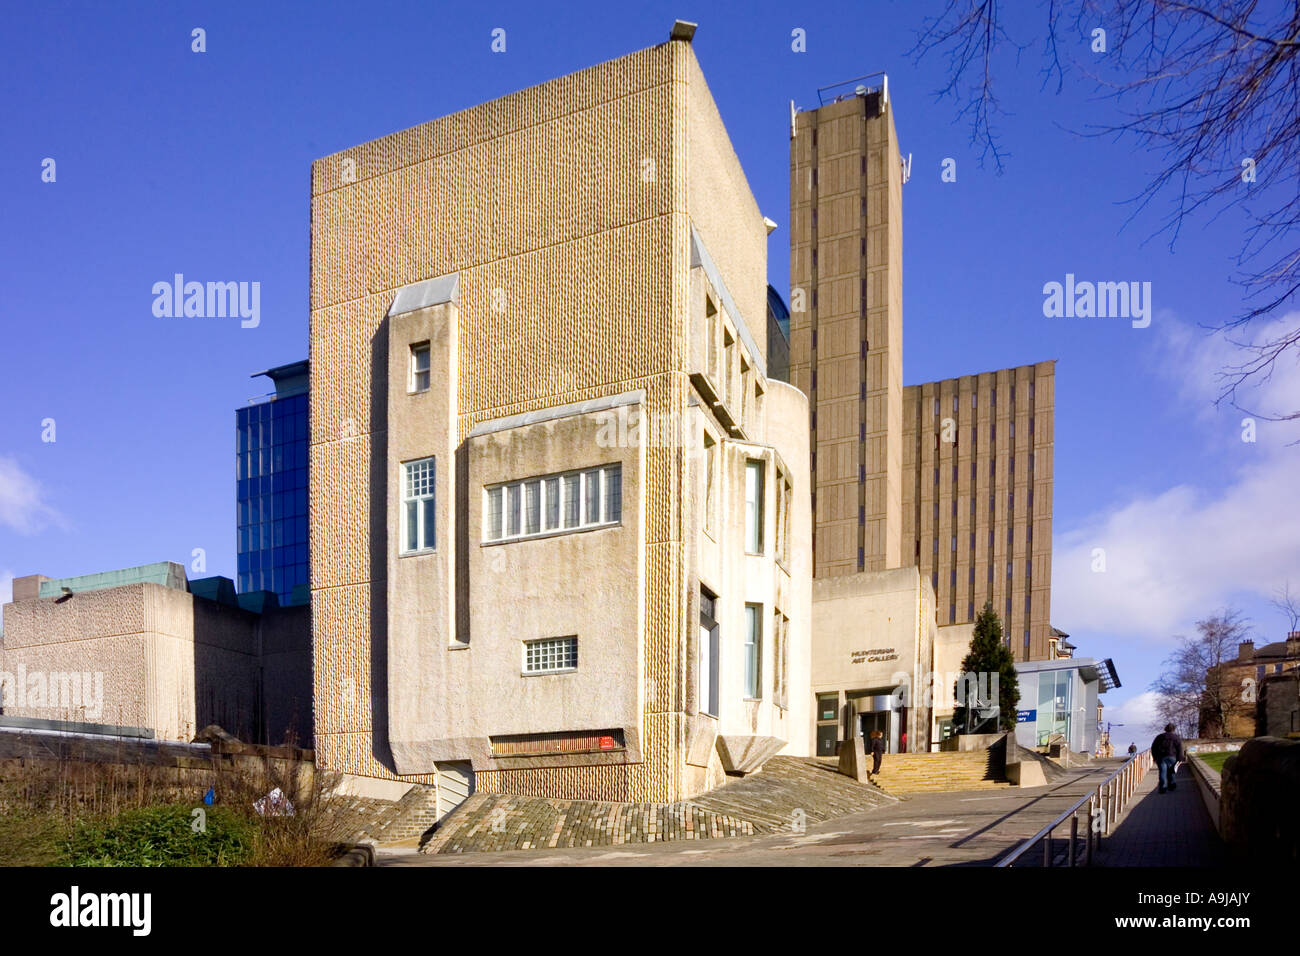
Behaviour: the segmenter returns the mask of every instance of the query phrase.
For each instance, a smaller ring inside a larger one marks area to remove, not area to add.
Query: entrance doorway
[[[889,711],[881,712],[867,712],[859,715],[861,736],[868,741],[874,731],[880,731],[888,747],[890,740]]]

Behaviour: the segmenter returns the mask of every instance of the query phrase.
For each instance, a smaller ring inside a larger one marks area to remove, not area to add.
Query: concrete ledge
[[[1194,756],[1189,763],[1206,808],[1217,832],[1220,828],[1221,776]]]
[[[154,732],[151,728],[111,725],[94,723],[33,718],[17,716],[0,716],[0,728],[8,728],[99,736],[122,737],[153,740]]]
[[[771,736],[749,735],[719,734],[715,743],[724,768],[728,773],[751,773],[760,769],[765,762],[778,753],[786,744],[785,740]]]
[[[990,734],[966,734],[956,735],[940,742],[939,747],[939,752],[964,752],[986,750],[995,744],[1004,736],[1005,732],[999,732]]]
[[[369,843],[354,844],[340,857],[330,865],[336,867],[375,867],[376,853],[374,845]]]

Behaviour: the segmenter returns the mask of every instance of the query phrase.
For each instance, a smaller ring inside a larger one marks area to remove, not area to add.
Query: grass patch
[[[0,814],[0,867],[58,866],[64,864],[63,846],[69,836],[71,828],[66,819],[59,815],[41,812],[18,811]]]
[[[1236,751],[1223,751],[1200,754],[1196,754],[1196,759],[1201,760],[1205,764],[1218,773],[1222,773],[1225,761],[1230,757],[1235,755]]]
[[[199,831],[194,828],[201,821],[192,816],[193,808],[187,805],[166,805],[128,810],[110,818],[79,822],[62,848],[67,866],[121,866],[144,867],[171,866],[231,866],[249,862],[255,854],[257,842],[256,822],[227,808],[203,807],[205,818]]]

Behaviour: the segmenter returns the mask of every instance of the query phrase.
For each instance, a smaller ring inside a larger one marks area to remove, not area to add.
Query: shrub
[[[128,810],[115,817],[78,822],[64,847],[66,862],[74,866],[221,866],[238,865],[249,860],[257,848],[256,822],[227,808],[207,806],[205,827],[202,832],[194,832],[191,806],[173,804]]]

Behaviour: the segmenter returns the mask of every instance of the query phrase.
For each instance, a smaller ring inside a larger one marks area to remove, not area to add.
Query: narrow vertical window
[[[435,458],[429,458],[403,464],[403,550],[407,553],[433,549],[435,540]]]
[[[563,482],[564,488],[564,525],[565,529],[578,527],[580,520],[580,507],[581,495],[580,490],[581,478],[580,474],[576,473],[564,476]]]
[[[501,539],[504,533],[503,523],[504,513],[503,502],[505,489],[500,487],[487,490],[485,515],[486,531],[486,540],[493,541]]]
[[[551,531],[558,529],[560,525],[561,483],[559,476],[543,480],[544,506],[544,530]]]
[[[745,670],[744,674],[746,698],[755,699],[762,697],[760,680],[762,609],[761,605],[745,604],[746,625],[744,651]]]
[[[700,664],[697,690],[700,708],[701,712],[717,717],[719,710],[719,673],[720,653],[719,629],[716,617],[716,596],[702,586],[700,602],[700,633],[699,654]]]
[[[760,460],[751,460],[746,462],[746,510],[745,514],[746,528],[745,546],[748,553],[759,554],[763,552],[763,534],[764,462]]]
[[[585,512],[584,521],[588,524],[597,524],[600,520],[600,504],[601,472],[598,468],[584,473],[583,477],[585,504]]]
[[[521,532],[521,526],[520,522],[522,510],[523,486],[518,484],[507,486],[507,512],[506,517],[507,535],[511,537],[518,536]]]
[[[604,469],[604,506],[603,521],[608,522],[621,521],[621,467]]]
[[[540,529],[540,511],[541,481],[529,481],[524,486],[524,534],[536,534]]]
[[[411,346],[411,376],[410,391],[415,392],[427,391],[430,386],[430,346],[427,342]]]

